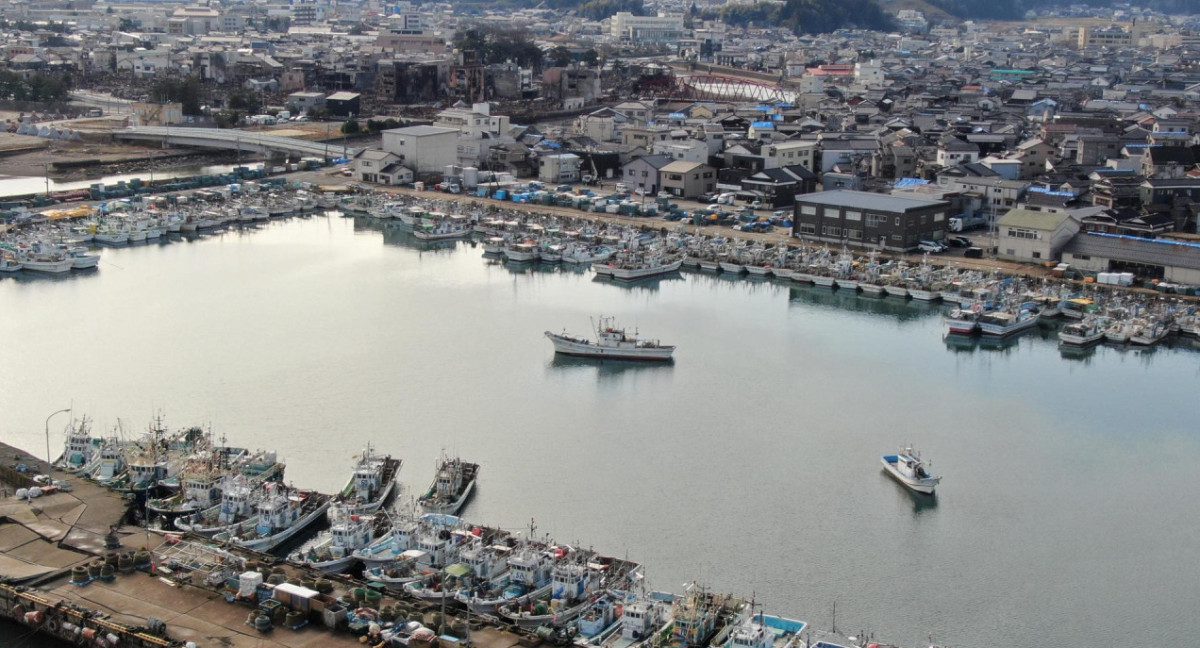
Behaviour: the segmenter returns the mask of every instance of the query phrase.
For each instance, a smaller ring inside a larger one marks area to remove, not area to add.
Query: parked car
[[[959,236],[951,236],[946,239],[946,243],[951,247],[966,248],[972,247],[972,242],[967,238]]]
[[[924,240],[919,241],[918,247],[922,252],[939,253],[943,252],[948,248],[943,244],[936,241]]]
[[[964,257],[971,258],[983,258],[983,249],[978,247],[968,247],[964,252]]]

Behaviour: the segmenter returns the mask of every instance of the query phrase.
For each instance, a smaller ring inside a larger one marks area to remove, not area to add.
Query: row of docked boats
[[[172,197],[147,197],[110,201],[97,208],[74,210],[70,217],[54,220],[31,218],[24,227],[11,230],[0,237],[0,273],[29,272],[59,274],[75,270],[89,270],[99,266],[102,247],[169,240],[170,235],[213,232],[233,226],[253,224],[269,220],[308,214],[333,208],[337,203],[336,199],[307,191],[249,183],[239,186],[237,194],[226,191],[207,191]]]
[[[356,458],[353,471],[344,488],[332,496],[291,487],[283,482],[285,465],[272,450],[253,452],[214,441],[211,432],[195,427],[169,432],[158,416],[145,433],[129,439],[119,425],[110,436],[93,435],[89,418],[71,421],[65,432],[64,451],[54,465],[66,472],[135,497],[149,522],[163,529],[188,532],[260,551],[272,551],[324,517],[329,517],[332,529],[319,535],[311,555],[349,559],[350,549],[339,555],[339,547],[363,548],[375,540],[377,533],[366,533],[365,524],[377,519],[382,509],[396,497],[402,460],[368,448]],[[426,514],[457,515],[473,493],[479,472],[478,464],[447,456],[440,458],[432,484],[417,501]]]

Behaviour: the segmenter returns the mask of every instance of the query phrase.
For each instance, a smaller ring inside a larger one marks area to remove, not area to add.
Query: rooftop
[[[843,190],[817,192],[796,197],[797,203],[854,208],[868,210],[898,212],[934,207],[948,207],[949,203],[943,201],[894,196],[867,192]]]
[[[1062,212],[1053,213],[1019,208],[1009,211],[999,218],[998,222],[999,226],[1017,227],[1025,229],[1031,229],[1047,231],[1055,231],[1066,221],[1072,218],[1070,214]]]
[[[418,125],[385,130],[384,133],[390,133],[403,136],[420,137],[447,134],[458,134],[459,130],[451,128],[423,125]]]

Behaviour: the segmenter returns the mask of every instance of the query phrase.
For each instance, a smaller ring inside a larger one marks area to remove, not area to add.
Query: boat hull
[[[634,348],[611,348],[570,339],[548,332],[545,334],[551,341],[556,353],[576,357],[633,361],[645,361],[666,362],[672,359],[675,346],[642,347]]]
[[[934,494],[936,487],[940,480],[938,478],[928,479],[914,479],[906,476],[899,472],[895,464],[896,463],[894,454],[881,457],[881,462],[886,472],[905,487],[915,492],[928,495]]]

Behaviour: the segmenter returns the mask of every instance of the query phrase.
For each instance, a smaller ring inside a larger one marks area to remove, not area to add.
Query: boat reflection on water
[[[618,280],[606,275],[595,274],[592,279],[593,282],[611,285],[629,290],[642,290],[655,291],[659,290],[662,284],[669,281],[682,280],[684,276],[678,271],[668,273],[631,281]]]
[[[912,491],[902,485],[882,471],[880,471],[881,478],[889,483],[890,487],[895,489],[898,502],[903,506],[911,506],[914,514],[919,515],[931,512],[938,508],[938,493],[925,494]]]
[[[1065,360],[1079,361],[1087,363],[1095,356],[1097,349],[1101,345],[1095,344],[1083,346],[1060,344],[1059,349],[1061,358]]]
[[[900,321],[911,321],[939,313],[942,306],[917,300],[886,297],[865,296],[859,293],[847,290],[834,290],[828,287],[812,286],[792,286],[789,290],[789,306],[801,305],[822,307],[829,310],[843,310],[896,319]]]
[[[662,362],[646,362],[608,359],[593,359],[562,355],[556,353],[547,364],[549,371],[595,371],[599,379],[610,379],[625,375],[662,374],[670,373],[674,366],[674,359]]]
[[[948,350],[955,352],[964,352],[969,353],[979,350],[1008,352],[1017,347],[1019,343],[1020,336],[1013,336],[1001,338],[988,336],[976,336],[948,333],[943,336],[943,340]]]
[[[423,252],[442,251],[452,251],[457,248],[459,241],[455,240],[421,240],[412,235],[412,230],[395,223],[388,223],[379,225],[378,230],[382,232],[384,245],[393,245],[412,249]],[[356,230],[358,220],[356,217]]]

